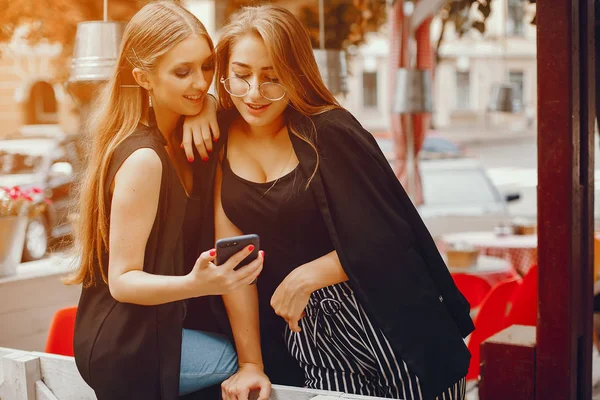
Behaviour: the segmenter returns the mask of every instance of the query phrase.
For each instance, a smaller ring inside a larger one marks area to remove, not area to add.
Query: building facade
[[[434,106],[433,125],[438,128],[469,126],[500,126],[510,129],[531,129],[536,116],[536,28],[530,24],[534,9],[520,0],[495,0],[492,4],[492,11],[487,21],[485,34],[472,30],[459,39],[452,25],[446,27],[443,41],[439,51],[440,60],[435,69],[432,94]],[[388,61],[389,47],[386,29],[371,35],[366,45],[361,47],[351,58],[349,84],[350,92],[342,102],[370,131],[388,130],[392,101],[389,91]],[[519,89],[519,96],[523,105],[519,113],[510,115],[487,112],[494,84],[513,82]],[[431,28],[431,39],[435,48],[441,28],[441,21],[436,17]]]

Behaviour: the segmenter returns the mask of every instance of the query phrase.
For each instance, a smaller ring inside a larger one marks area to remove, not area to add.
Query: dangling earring
[[[152,99],[149,91],[148,93],[149,104],[148,115],[148,121],[150,126],[156,126],[156,118],[155,113],[153,109]]]

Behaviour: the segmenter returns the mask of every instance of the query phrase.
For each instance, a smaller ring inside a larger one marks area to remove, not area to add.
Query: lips
[[[202,99],[203,95],[201,94],[197,94],[199,95],[184,95],[183,97],[189,100],[196,101]]]
[[[258,115],[266,111],[270,105],[271,104],[257,104],[245,103],[248,113],[252,115]]]

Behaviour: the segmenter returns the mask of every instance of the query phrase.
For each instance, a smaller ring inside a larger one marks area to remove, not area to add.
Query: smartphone
[[[250,245],[254,245],[254,250],[234,268],[236,270],[250,263],[258,257],[259,247],[259,236],[255,234],[244,235],[220,239],[216,243],[216,265],[222,265],[233,255]]]

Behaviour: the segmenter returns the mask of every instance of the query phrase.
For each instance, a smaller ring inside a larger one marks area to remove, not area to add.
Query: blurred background
[[[373,134],[437,242],[453,274],[474,276],[485,282],[484,291],[505,280],[524,277],[537,262],[536,212],[537,160],[536,1],[521,0],[271,0],[295,13],[309,30],[321,74],[340,102]],[[80,172],[86,167],[83,132],[91,101],[110,73],[123,24],[147,1],[131,0],[0,0],[0,188],[5,187],[5,206],[0,195],[0,346],[29,350],[48,350],[48,326],[55,311],[76,304],[80,288],[63,286],[59,280],[77,259],[72,253],[72,223],[77,220],[75,185]],[[180,1],[204,23],[216,44],[226,19],[241,7],[266,1],[224,0],[184,0]],[[6,204],[12,199],[37,206],[17,215]]]

